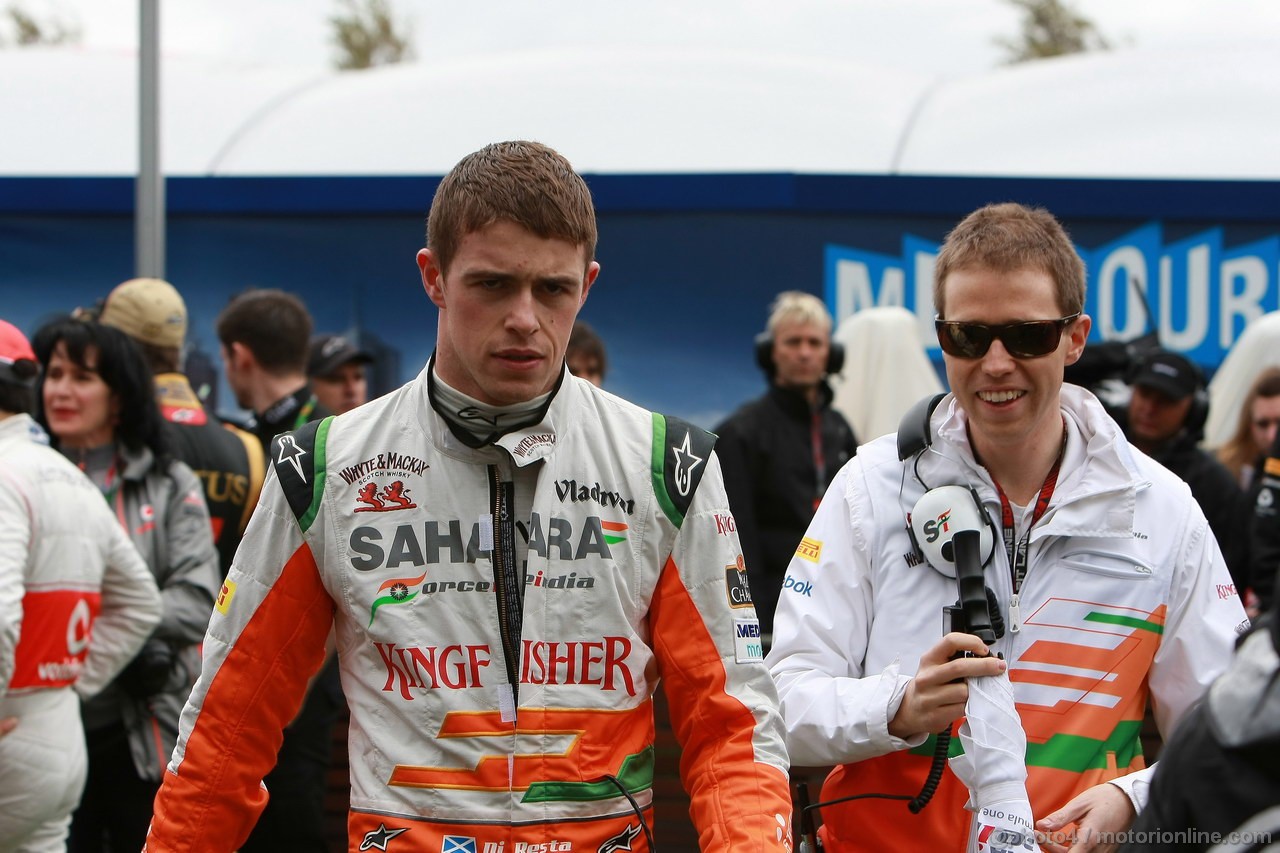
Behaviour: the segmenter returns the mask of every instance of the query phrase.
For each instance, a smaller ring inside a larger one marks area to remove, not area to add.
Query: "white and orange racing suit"
[[[863,446],[830,487],[787,573],[768,662],[778,685],[792,762],[800,766],[837,766],[825,782],[821,800],[868,793],[915,796],[930,770],[934,738],[897,739],[887,731],[921,656],[945,633],[942,608],[957,601],[957,583],[924,563],[908,537],[906,515],[929,486],[972,485],[998,529],[985,583],[994,593],[1007,629],[992,649],[1004,656],[1026,740],[1027,790],[1035,819],[1043,818],[1095,783],[1114,781],[1140,810],[1149,787],[1139,735],[1149,697],[1161,732],[1166,736],[1230,662],[1233,642],[1248,622],[1213,535],[1185,483],[1132,447],[1092,394],[1067,384],[1060,393],[1067,438],[1057,485],[1039,522],[1028,526],[1032,506],[1020,517],[1014,541],[1027,541],[1027,571],[1015,594],[1008,552],[1001,545],[1002,507],[995,485],[970,450],[965,414],[950,395],[934,410],[929,427],[933,442],[918,458],[899,461],[893,434]],[[828,849],[964,851],[971,817],[964,807],[969,791],[948,771],[927,809],[912,815],[903,804],[860,798],[820,809]]]
[[[259,786],[325,652],[325,637],[335,624],[342,683],[351,711],[349,849],[475,853],[648,850],[643,822],[651,817],[654,741],[652,694],[661,676],[683,752],[681,770],[704,851],[782,851],[790,849],[787,762],[774,688],[763,664],[757,623],[710,433],[625,402],[565,373],[540,420],[481,447],[454,434],[432,405],[430,365],[416,380],[377,401],[278,438],[271,452],[273,468],[210,622],[202,676],[183,715],[181,734],[157,801],[147,850],[232,850],[245,838],[269,795]]]

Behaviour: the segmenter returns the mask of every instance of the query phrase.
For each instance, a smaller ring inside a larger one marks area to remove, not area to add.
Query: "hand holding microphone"
[[[952,632],[920,660],[924,671],[927,657],[950,646],[967,653],[982,652],[988,658],[953,660],[929,670],[930,679],[951,667],[953,672],[966,665],[963,676],[964,701],[943,706],[952,721],[963,713],[965,718],[958,733],[965,751],[949,761],[952,769],[971,792],[967,807],[975,813],[968,846],[970,853],[1034,850],[1031,809],[1025,788],[1025,734],[1015,707],[1013,691],[1004,662],[991,657],[986,647],[997,641],[982,568],[994,547],[994,533],[973,491],[960,486],[949,486],[927,492],[913,509],[911,526],[918,544],[931,566],[956,579],[959,601],[948,609]],[[947,640],[969,636],[967,641]],[[1000,665],[992,672],[993,661]]]
[[[963,714],[968,695],[967,678],[999,675],[1007,667],[986,648],[997,640],[988,611],[983,565],[989,559],[995,544],[994,532],[973,491],[963,486],[952,485],[931,489],[918,500],[909,517],[909,529],[916,546],[932,568],[957,581],[959,601],[956,607],[945,609],[951,620],[950,632],[921,656],[918,668],[889,727],[890,734],[903,738],[922,733],[940,733]]]

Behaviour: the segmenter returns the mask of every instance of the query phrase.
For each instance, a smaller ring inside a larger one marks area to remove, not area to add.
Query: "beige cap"
[[[118,285],[108,296],[100,317],[100,322],[117,328],[139,341],[161,347],[182,348],[187,324],[187,314],[184,301],[176,289],[165,280],[153,278],[135,278]]]

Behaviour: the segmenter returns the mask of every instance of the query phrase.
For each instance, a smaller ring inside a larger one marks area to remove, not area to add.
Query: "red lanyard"
[[[1011,568],[1013,591],[1016,597],[1027,570],[1029,541],[1031,530],[1047,509],[1056,487],[1066,447],[1066,426],[1064,419],[1062,441],[1059,453],[1038,494],[1030,522],[1021,540],[1015,544],[1015,522],[1011,505],[999,482],[994,482],[1001,502],[1002,522],[1002,533]]]
[[[813,506],[815,511],[820,504],[825,490],[825,459],[823,451],[822,432],[822,415],[820,410],[815,408],[812,412],[811,419],[811,441],[816,479]]]

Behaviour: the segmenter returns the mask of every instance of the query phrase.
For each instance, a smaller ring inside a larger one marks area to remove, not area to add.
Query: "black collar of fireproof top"
[[[563,368],[555,385],[540,406],[526,418],[506,424],[499,418],[490,431],[481,431],[476,428],[485,421],[479,419],[463,417],[462,411],[454,412],[441,398],[439,386],[443,386],[460,394],[437,378],[434,370],[435,356],[434,351],[428,364],[428,395],[431,406],[440,415],[456,438],[470,448],[477,449],[492,445],[505,434],[540,423],[545,417],[564,380]]]

